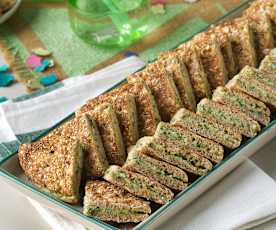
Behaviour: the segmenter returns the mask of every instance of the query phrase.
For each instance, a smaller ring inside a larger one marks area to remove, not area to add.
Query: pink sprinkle
[[[26,63],[28,67],[33,69],[42,65],[42,58],[34,54],[32,54],[26,61]]]
[[[166,4],[166,0],[151,0],[151,1],[153,5],[162,4],[162,5]]]

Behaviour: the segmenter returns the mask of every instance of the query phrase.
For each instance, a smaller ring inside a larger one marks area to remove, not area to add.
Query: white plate
[[[21,0],[17,0],[13,7],[2,16],[0,18],[0,24],[2,24],[6,21],[16,12],[18,8],[21,3]]]

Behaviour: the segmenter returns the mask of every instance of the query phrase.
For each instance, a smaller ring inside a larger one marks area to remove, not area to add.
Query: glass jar
[[[149,22],[151,13],[149,0],[68,0],[68,7],[71,25],[74,32],[82,39],[87,42],[98,46],[111,47],[125,47],[138,40],[148,31],[149,27],[148,20]]]

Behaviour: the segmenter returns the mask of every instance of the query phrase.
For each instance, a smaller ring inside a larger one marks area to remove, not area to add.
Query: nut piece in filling
[[[214,91],[213,95],[212,100],[219,103],[227,105],[230,108],[237,109],[244,113],[253,119],[257,121],[266,126],[269,124],[270,120],[270,111],[268,107],[262,102],[244,93],[240,92],[236,90],[232,90],[225,87],[219,87]]]
[[[212,101],[208,99],[204,99],[198,104],[197,109],[197,113],[209,118],[213,119],[222,124],[230,126],[234,129],[235,129],[243,135],[247,137],[253,137],[257,135],[257,134],[260,130],[261,129],[259,123],[254,120],[245,114],[238,110],[232,109],[225,105]]]
[[[194,113],[183,108],[178,111],[172,119],[171,123],[177,126],[181,126],[201,136],[205,137],[223,145],[228,148],[233,149],[238,147],[241,143],[242,138],[241,134],[230,127],[226,125],[219,124],[215,120],[208,118],[202,116]]]
[[[172,191],[168,188],[156,181],[149,179],[149,178],[137,173],[132,172],[115,165],[111,165],[107,170],[104,177],[105,180],[124,189],[133,194],[139,197],[142,197],[148,200],[154,201],[156,203],[160,204],[164,204],[172,200],[174,195]]]
[[[196,101],[189,75],[188,71],[184,63],[180,60],[179,56],[176,52],[170,51],[169,52],[165,52],[160,55],[158,59],[158,61],[162,62],[165,66],[167,71],[171,73],[177,89],[181,98],[184,107],[192,111],[196,111]]]
[[[142,137],[137,143],[135,147],[143,154],[147,155],[156,159],[161,160],[178,167],[189,173],[200,176],[205,174],[212,169],[212,163],[207,159],[201,156],[199,152],[195,151],[195,150],[184,145],[179,142],[168,139],[159,138],[151,137]]]
[[[215,36],[204,32],[197,35],[193,38],[192,43],[194,46],[198,51],[203,64],[204,69],[207,75],[207,77],[212,89],[214,89],[219,86],[223,86],[227,83],[228,79],[228,74],[224,61],[220,47]]]
[[[155,62],[156,63],[148,64],[147,68],[129,77],[127,81],[132,82],[139,81],[139,78],[144,80],[147,84],[151,90],[153,94],[157,104],[160,115],[162,120],[166,121],[170,120],[176,111],[183,106],[179,93],[172,78],[170,74],[161,63]]]
[[[103,143],[107,158],[110,164],[112,164],[123,165],[126,159],[126,154],[124,145],[119,125],[116,115],[113,109],[112,105],[111,105],[107,103],[97,107],[93,110],[86,113],[90,117],[95,120],[98,126],[99,130]]]
[[[155,135],[156,138],[160,138],[167,139],[174,141],[193,149],[201,154],[202,156],[207,158],[213,162],[217,163],[221,161],[223,158],[224,151],[223,147],[219,144],[206,138],[200,136],[182,127],[176,126],[168,123],[162,122],[160,122],[157,128]]]
[[[176,50],[181,62],[182,62],[186,65],[190,78],[194,91],[196,98],[197,102],[198,101],[203,98],[207,97],[211,97],[211,88],[208,81],[207,76],[200,58],[198,52],[192,44],[191,42],[187,42],[178,47]]]
[[[127,170],[139,173],[153,180],[155,180],[164,185],[172,189],[180,191],[187,187],[188,177],[186,173],[181,169],[162,161],[158,160],[146,155],[138,148],[134,148],[129,152],[126,163],[124,164],[123,168],[127,169]]]
[[[151,212],[150,203],[134,196],[125,190],[105,181],[88,181],[86,184],[85,189],[84,204],[83,213],[88,216],[92,216],[104,221],[110,221],[118,223],[126,223],[131,222],[136,223],[140,222],[144,220],[148,217]]]

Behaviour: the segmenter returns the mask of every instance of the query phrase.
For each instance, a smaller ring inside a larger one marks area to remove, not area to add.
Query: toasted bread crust
[[[169,52],[165,52],[160,55],[158,59],[158,61],[162,62],[166,67],[167,71],[171,73],[177,89],[181,98],[184,107],[192,111],[195,111],[196,107],[196,101],[192,85],[191,83],[189,74],[185,64],[180,60],[179,56],[176,52],[170,51]]]
[[[176,49],[177,54],[178,54],[181,61],[186,65],[190,78],[194,91],[196,98],[197,102],[198,101],[203,98],[212,96],[211,95],[211,88],[205,71],[197,50],[191,43],[192,42],[188,42],[183,44]]]
[[[89,216],[93,216],[105,221],[111,221],[119,223],[134,222],[134,223],[143,221],[147,217],[151,210],[149,203],[141,199],[137,198],[123,189],[116,186],[110,183],[103,181],[88,181],[86,184],[85,189],[84,206],[83,213]]]
[[[90,117],[95,120],[98,126],[100,134],[101,135],[107,158],[110,164],[112,164],[123,165],[126,158],[126,153],[118,121],[115,113],[111,104],[104,104],[102,105],[97,107],[93,110],[86,113]]]
[[[147,84],[151,90],[153,94],[156,101],[159,112],[162,120],[166,121],[170,120],[173,115],[177,110],[183,106],[181,99],[173,80],[171,75],[162,65],[157,62],[154,63],[147,65],[147,68],[133,75],[128,78],[129,82],[134,82],[138,80],[139,82],[139,78],[144,80]]]
[[[215,36],[211,36],[207,33],[203,32],[195,36],[191,42],[198,51],[203,64],[204,69],[207,74],[208,80],[210,84],[212,89],[214,89],[219,86],[223,86],[227,83],[228,79],[228,73],[226,69],[224,61],[220,47]]]

